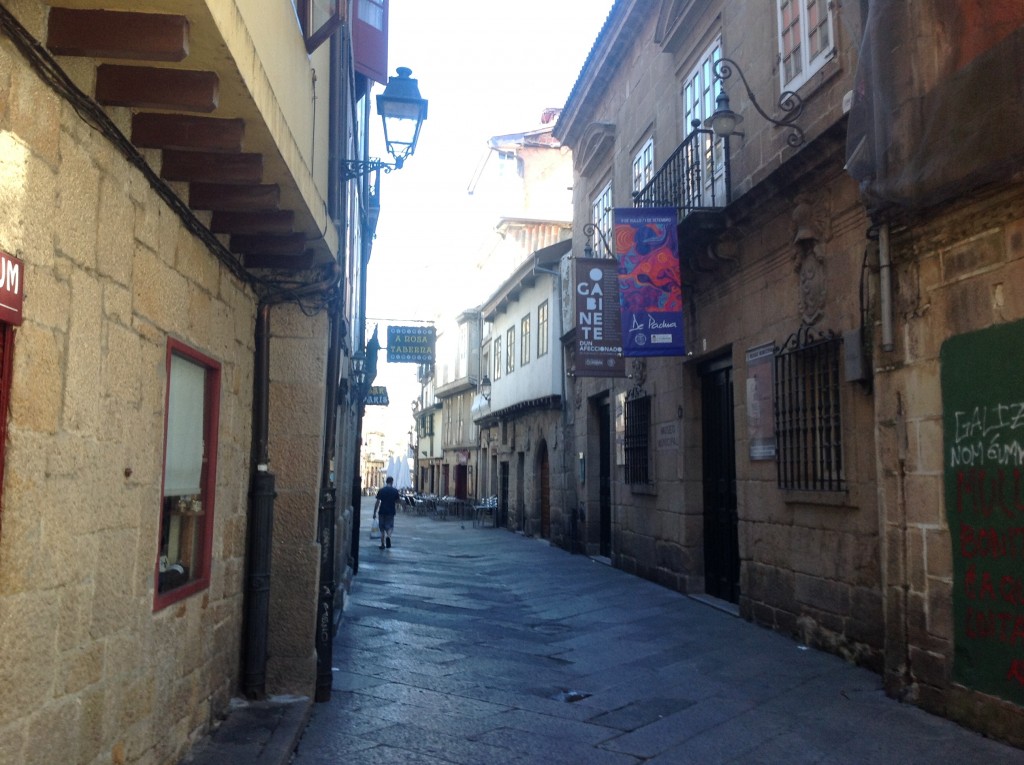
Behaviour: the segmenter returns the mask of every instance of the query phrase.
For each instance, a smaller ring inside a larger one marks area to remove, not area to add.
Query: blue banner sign
[[[677,211],[673,208],[616,208],[613,212],[615,253],[618,260],[618,281],[622,328],[622,353],[627,357],[685,356],[683,325],[683,303],[678,254]]]

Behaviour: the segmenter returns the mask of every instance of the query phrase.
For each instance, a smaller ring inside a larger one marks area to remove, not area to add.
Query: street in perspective
[[[415,763],[573,763],[620,765],[631,763],[827,763],[848,764],[1024,763],[1024,753],[885,695],[879,675],[743,620],[711,601],[703,602],[542,541],[465,518],[439,518],[399,512],[390,550],[369,537],[373,498],[362,499],[360,566],[334,647],[331,700],[316,705],[292,761],[293,765]]]

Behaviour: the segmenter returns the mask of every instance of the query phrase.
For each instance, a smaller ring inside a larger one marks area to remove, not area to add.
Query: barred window
[[[845,487],[841,426],[840,389],[840,370],[841,338],[830,335],[811,340],[807,333],[800,332],[791,337],[784,346],[776,351],[774,404],[778,450],[778,486],[783,489],[818,491],[844,491]]]
[[[644,395],[632,399],[627,397],[625,404],[625,427],[624,446],[625,468],[625,483],[632,485],[650,483],[650,456],[649,451],[651,408],[651,397]]]

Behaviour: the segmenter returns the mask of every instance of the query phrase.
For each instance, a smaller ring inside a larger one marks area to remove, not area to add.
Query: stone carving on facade
[[[646,393],[645,386],[647,374],[647,360],[643,358],[632,358],[630,364],[630,370],[627,377],[633,381],[633,386],[627,394],[627,399],[642,398]]]
[[[814,325],[823,317],[826,301],[825,259],[823,242],[827,235],[828,217],[823,210],[815,207],[809,198],[803,197],[796,200],[792,215],[795,230],[794,241],[794,269],[799,277],[799,310],[802,324],[806,326]]]

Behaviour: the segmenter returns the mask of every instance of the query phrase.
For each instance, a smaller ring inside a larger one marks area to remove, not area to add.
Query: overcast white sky
[[[399,65],[409,67],[430,107],[416,153],[401,170],[382,176],[381,215],[368,273],[368,336],[378,322],[380,341],[386,343],[386,325],[431,321],[437,311],[446,309],[450,316],[475,306],[485,297],[460,291],[460,269],[470,256],[465,250],[472,247],[471,200],[466,189],[490,137],[537,127],[544,108],[563,106],[614,0],[519,0],[515,5],[479,0],[448,0],[444,5],[416,0],[390,0],[389,69],[392,76]],[[418,394],[414,364],[387,364],[383,351],[376,385],[387,385],[391,407],[368,407],[363,432],[383,431],[389,443],[406,444],[412,423],[410,403]]]

